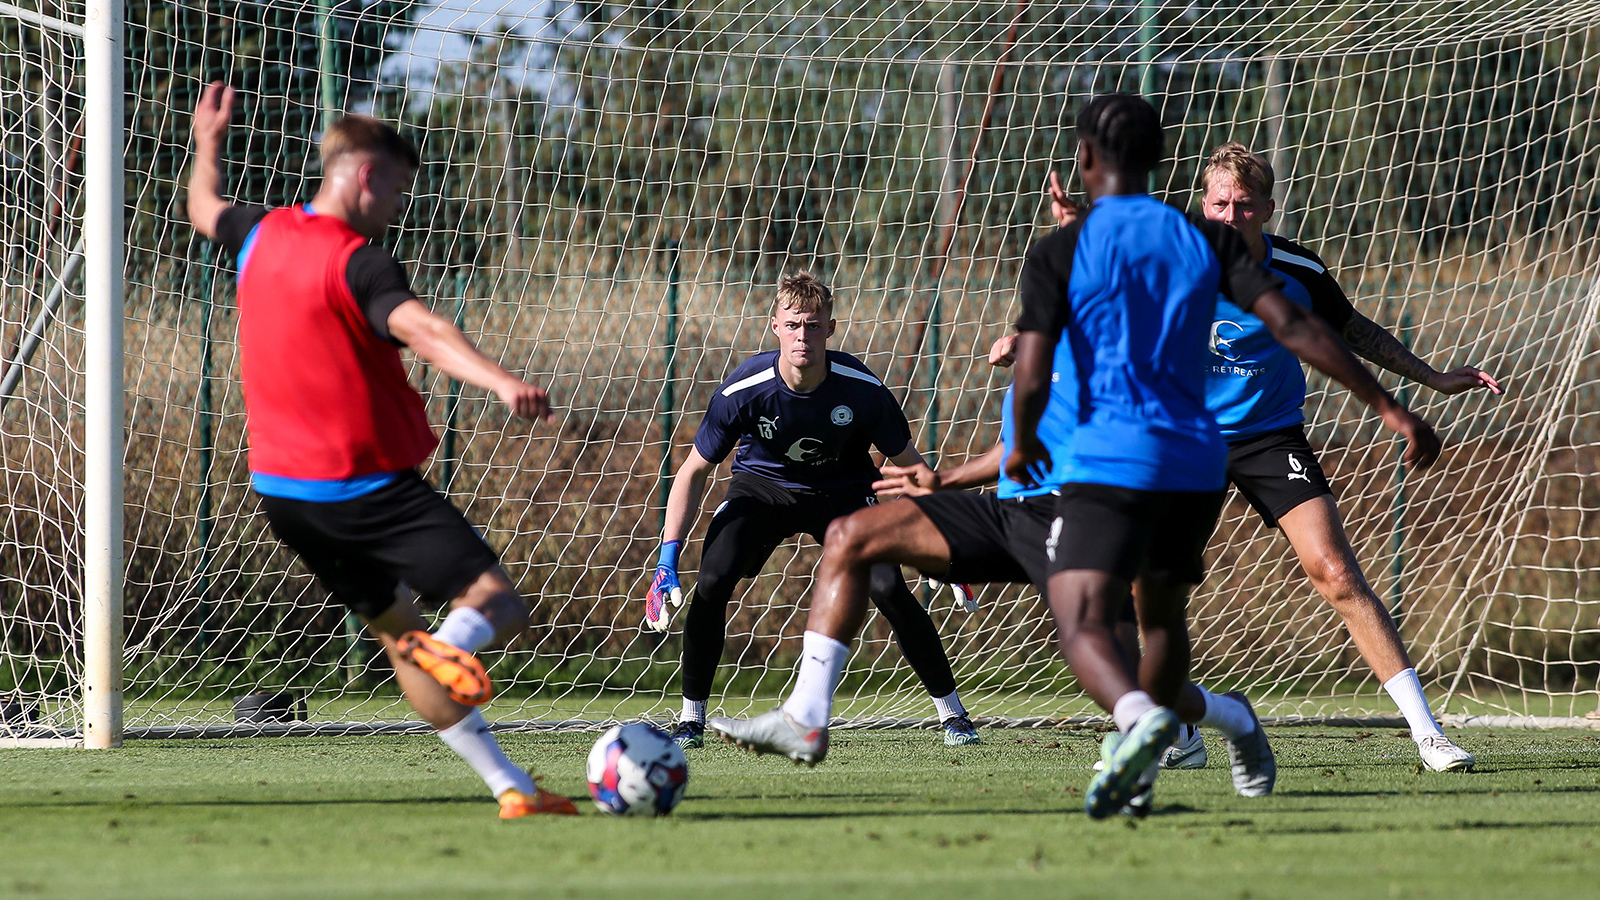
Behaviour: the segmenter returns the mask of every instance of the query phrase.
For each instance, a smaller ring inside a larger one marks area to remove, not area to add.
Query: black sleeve
[[[400,263],[385,248],[369,244],[356,250],[346,265],[346,280],[358,306],[364,313],[372,330],[383,339],[398,343],[389,332],[387,322],[389,316],[399,305],[416,296]]]
[[[902,407],[886,387],[881,389],[882,413],[873,424],[871,431],[871,439],[874,446],[886,457],[895,457],[902,453],[910,445],[912,437],[909,424]]]
[[[1022,309],[1015,323],[1016,331],[1040,332],[1056,340],[1066,325],[1070,312],[1069,288],[1074,254],[1082,218],[1053,233],[1030,248],[1023,265],[1019,288]]]
[[[1191,220],[1208,240],[1221,266],[1219,291],[1243,311],[1249,311],[1259,297],[1268,291],[1280,290],[1285,286],[1282,278],[1254,260],[1241,235],[1231,226],[1197,217]]]
[[[1357,312],[1334,278],[1325,269],[1321,272],[1307,272],[1303,276],[1296,272],[1296,276],[1304,286],[1311,297],[1313,311],[1324,320],[1337,332],[1341,332]]]
[[[259,224],[269,211],[266,206],[232,205],[223,211],[219,217],[216,228],[216,239],[225,246],[235,258],[239,255],[250,232]]]

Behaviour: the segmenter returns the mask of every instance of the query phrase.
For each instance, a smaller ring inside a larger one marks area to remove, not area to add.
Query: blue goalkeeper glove
[[[673,610],[683,604],[683,594],[677,572],[678,557],[681,549],[681,541],[669,541],[662,544],[657,568],[645,599],[644,625],[649,630],[661,633],[667,632]]]

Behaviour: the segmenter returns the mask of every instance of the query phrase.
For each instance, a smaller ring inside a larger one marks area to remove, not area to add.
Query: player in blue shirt
[[[1203,575],[1202,552],[1223,503],[1227,448],[1205,403],[1207,345],[1218,293],[1256,315],[1289,350],[1345,384],[1409,441],[1408,458],[1421,468],[1437,459],[1438,441],[1429,427],[1386,393],[1322,321],[1281,293],[1282,281],[1251,259],[1238,233],[1214,222],[1190,220],[1144,193],[1162,151],[1160,116],[1146,101],[1128,94],[1099,97],[1079,114],[1078,170],[1093,206],[1079,226],[1060,229],[1030,249],[1022,272],[1015,378],[1015,447],[1004,464],[1007,474],[1025,485],[1054,464],[1068,467],[1046,550],[1052,561],[1048,595],[1064,657],[1087,693],[1113,716],[1121,736],[1103,745],[1104,768],[1085,790],[1085,810],[1093,819],[1110,815],[1155,779],[1157,759],[1178,735],[1179,719],[1172,709],[1189,677],[1186,596]],[[1228,742],[1236,789],[1272,788],[1265,737],[1259,726],[1245,740]],[[1114,635],[1116,611],[1136,579],[1138,616],[1146,646],[1137,682],[1130,678]],[[1055,377],[1078,395],[1078,425],[1066,441],[1048,445],[1038,429]],[[1072,367],[1059,367],[1058,344],[1072,345]]]
[[[685,619],[682,675],[683,711],[673,737],[683,747],[699,747],[703,741],[706,707],[725,641],[727,610],[739,581],[757,575],[778,543],[802,532],[821,542],[833,520],[877,502],[871,484],[879,477],[868,451],[874,446],[899,466],[922,462],[900,404],[862,362],[848,354],[825,349],[835,327],[830,290],[810,275],[800,273],[781,280],[772,325],[780,349],[753,356],[737,367],[714,393],[687,459],[673,476],[659,565],[646,599],[645,626],[658,632],[667,630],[672,609],[684,601],[677,573],[678,556],[700,507],[709,474],[737,445],[731,483],[706,532],[698,578]],[[907,587],[897,566],[883,565],[871,571],[871,597],[893,629],[906,658],[932,697],[948,746],[978,743],[979,737],[958,696],[952,671],[931,618]]]
[[[1424,763],[1434,771],[1467,770],[1476,762],[1471,754],[1450,742],[1435,723],[1415,670],[1387,609],[1369,586],[1345,534],[1332,490],[1303,429],[1306,382],[1298,360],[1271,335],[1260,319],[1223,298],[1218,301],[1209,347],[1207,402],[1216,415],[1228,448],[1227,476],[1268,525],[1281,527],[1316,589],[1340,613],[1358,649],[1406,717]],[[1272,195],[1274,176],[1269,162],[1237,143],[1227,143],[1213,153],[1204,172],[1203,215],[1236,228],[1254,258],[1284,278],[1286,296],[1326,320],[1355,352],[1388,370],[1448,395],[1481,388],[1500,394],[1502,388],[1492,376],[1470,365],[1442,373],[1428,366],[1385,329],[1356,312],[1317,254],[1287,239],[1263,232],[1276,210]]]

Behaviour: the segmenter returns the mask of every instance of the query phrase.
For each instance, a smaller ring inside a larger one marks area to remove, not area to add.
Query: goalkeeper
[[[725,644],[728,607],[739,581],[757,574],[779,542],[804,532],[821,543],[833,520],[877,502],[871,486],[878,475],[867,450],[874,445],[898,466],[922,463],[900,405],[864,364],[851,355],[825,348],[835,328],[831,290],[812,276],[801,272],[781,279],[771,324],[780,349],[754,355],[736,368],[714,393],[688,456],[672,480],[658,567],[645,601],[645,627],[666,632],[673,607],[684,601],[677,572],[680,551],[701,505],[709,475],[737,444],[732,481],[707,530],[697,583],[691,593],[684,629],[682,679],[683,711],[672,738],[685,748],[702,747],[709,694]],[[897,565],[874,567],[869,595],[893,630],[908,661],[933,699],[947,746],[978,744],[979,737],[959,698],[949,662],[931,618],[907,588]]]
[[[549,419],[547,394],[482,355],[451,322],[436,316],[415,296],[397,260],[374,241],[395,221],[420,161],[415,148],[388,125],[366,116],[344,116],[329,126],[320,143],[323,182],[311,202],[273,209],[231,204],[222,198],[221,155],[232,111],[233,89],[216,82],[205,89],[193,118],[195,153],[186,206],[194,229],[226,246],[237,260],[238,342],[247,419],[251,482],[274,533],[299,555],[331,594],[358,615],[382,645],[408,702],[481,777],[498,800],[502,819],[541,813],[577,814],[569,799],[544,791],[503,753],[476,706],[488,701],[493,689],[475,651],[525,629],[528,612],[495,554],[457,510],[415,471],[437,446],[422,398],[409,382],[398,349],[403,346],[457,379],[495,392],[519,418]],[[452,606],[441,627],[431,636],[413,599],[397,599],[402,581],[430,602]]]

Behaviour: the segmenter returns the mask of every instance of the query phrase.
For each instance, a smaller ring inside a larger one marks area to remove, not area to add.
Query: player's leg
[[[684,618],[681,682],[683,704],[679,722],[673,733],[673,739],[686,749],[702,746],[706,712],[717,668],[725,650],[727,617],[732,598],[741,580],[758,572],[775,547],[788,534],[778,534],[785,526],[773,524],[785,521],[783,509],[750,496],[732,496],[715,513],[704,541],[699,571]]]
[[[869,597],[892,629],[903,654],[933,700],[946,746],[962,746],[980,743],[980,739],[960,698],[951,665],[934,622],[928,612],[910,591],[898,565],[882,564],[872,566],[869,583]]]
[[[397,597],[400,580],[437,604],[456,600],[491,569],[499,574],[498,559],[453,506],[412,472],[374,494],[341,503],[317,504],[263,497],[263,508],[275,533],[304,559],[325,587],[362,619],[383,646],[407,700],[450,747],[480,775],[501,804],[501,816],[509,818],[535,813],[576,813],[570,800],[539,790],[527,772],[510,762],[496,742],[480,712],[452,697],[452,687],[424,669],[402,645],[404,637],[425,634],[426,624],[409,592]]]
[[[1450,742],[1438,727],[1393,619],[1364,576],[1345,532],[1333,496],[1323,495],[1303,502],[1277,518],[1314,587],[1341,616],[1359,652],[1376,674],[1405,717],[1425,763],[1436,772],[1469,770],[1476,761],[1471,754]]]
[[[850,646],[865,622],[873,565],[911,565],[930,575],[946,575],[950,566],[950,549],[945,536],[916,502],[898,501],[866,508],[833,521],[826,531],[823,556],[813,593],[795,689],[780,708],[753,719],[712,719],[707,725],[730,741],[759,753],[779,753],[813,766],[827,755],[827,728],[834,696]],[[934,494],[919,501],[935,501],[946,495]]]
[[[1340,613],[1359,651],[1405,715],[1426,764],[1434,770],[1464,770],[1476,762],[1470,754],[1450,742],[1437,727],[1411,663],[1392,619],[1365,579],[1343,528],[1331,487],[1302,428],[1297,426],[1230,444],[1227,475],[1268,526],[1281,526],[1317,590]]]

